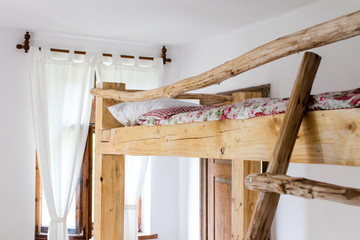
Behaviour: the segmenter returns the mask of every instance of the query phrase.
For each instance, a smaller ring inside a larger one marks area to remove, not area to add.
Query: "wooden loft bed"
[[[216,84],[241,73],[288,55],[360,35],[360,11],[353,13],[275,40],[200,75],[180,81],[165,87],[142,92],[126,92],[124,84],[105,83],[91,91],[96,97],[96,151],[95,174],[95,225],[94,234],[96,240],[123,239],[124,213],[124,155],[175,156],[226,159],[233,159],[232,172],[233,179],[232,192],[233,197],[232,226],[232,239],[241,239],[245,237],[257,194],[251,193],[245,189],[244,179],[248,174],[260,172],[260,161],[270,161],[272,154],[284,119],[284,114],[275,115],[244,120],[228,120],[167,126],[146,126],[122,127],[111,115],[107,107],[122,101],[138,101],[163,97],[177,97],[185,92]],[[310,112],[306,114],[302,122],[291,157],[291,162],[360,166],[360,128],[360,108],[339,110]],[[238,93],[231,98],[218,95],[198,95],[202,99],[216,98],[228,101],[247,98],[248,93]],[[184,94],[181,98],[195,97]]]

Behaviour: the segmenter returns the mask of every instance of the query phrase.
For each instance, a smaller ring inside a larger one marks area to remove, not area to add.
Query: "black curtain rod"
[[[30,36],[29,32],[26,32],[25,36],[24,34],[24,42],[21,44],[17,44],[16,47],[18,49],[24,49],[25,53],[27,53],[30,48],[30,44],[29,46],[31,36]],[[165,64],[168,62],[170,63],[172,60],[168,58],[166,58],[166,54],[167,50],[165,46],[163,46],[161,50],[160,58],[164,59],[163,60],[163,64]],[[50,48],[50,51],[56,52],[69,53],[70,51],[71,50],[60,49]],[[136,56],[126,55],[120,55],[121,59],[122,58],[134,59],[135,57]],[[139,59],[144,60],[154,60],[154,57],[146,57],[140,56]],[[74,51],[75,54],[86,54],[86,51]],[[103,52],[103,56],[108,57],[112,57],[112,54],[104,53]],[[41,47],[38,48],[41,50]]]

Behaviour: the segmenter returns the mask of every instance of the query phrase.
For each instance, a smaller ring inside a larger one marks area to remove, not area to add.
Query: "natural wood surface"
[[[311,90],[321,58],[313,53],[307,52],[305,53],[296,78],[285,114],[284,119],[275,143],[275,147],[273,151],[272,158],[268,167],[267,172],[274,174],[285,174],[289,165],[291,156],[302,120],[307,108],[307,104]],[[277,206],[280,195],[275,193],[267,193],[261,192],[258,197],[248,231],[245,239],[250,240],[266,240],[268,237]]]
[[[232,199],[231,195],[232,183],[232,161],[230,160],[208,159],[207,190],[208,195],[207,200],[207,211],[208,215],[207,221],[207,240],[221,240],[219,239],[230,240],[231,238],[231,205]]]
[[[146,155],[151,156],[172,156],[195,157],[226,159],[238,159],[264,161],[269,161],[274,147],[276,138],[284,118],[284,114],[273,115],[243,120],[228,120],[193,123],[169,126],[142,126],[117,128],[110,130],[103,130],[109,133],[107,138],[102,140],[100,152],[106,154]],[[309,112],[305,116],[301,126],[291,159],[291,162],[303,163],[332,164],[354,166],[360,166],[360,127],[360,108]]]
[[[139,234],[138,236],[138,240],[149,239],[158,239],[158,234]]]
[[[310,49],[322,46],[349,38],[356,36],[360,34],[360,11],[352,13],[329,21],[280,38],[263,45],[236,58],[199,75],[182,80],[170,85],[155,89],[142,92],[119,92],[109,91],[108,95],[115,99],[125,101],[139,101],[164,97],[172,98],[182,93],[206,87],[211,85],[218,84],[227,79],[280,58],[296,53]],[[96,94],[93,88],[92,93]]]
[[[95,176],[94,180],[95,188],[94,197],[95,195],[94,210],[94,240],[123,240],[124,230],[124,195],[125,163],[125,159],[123,155],[104,155],[101,149],[101,145],[102,133],[104,129],[121,126],[111,115],[107,108],[107,107],[116,102],[114,100],[97,97],[96,100],[96,121],[95,132],[96,136],[95,157]],[[100,86],[105,89],[109,88],[114,89],[125,90],[125,84],[108,83],[104,83]]]
[[[246,177],[245,183],[247,188],[255,191],[274,192],[280,194],[289,194],[295,196],[302,197],[308,199],[320,199],[327,200],[350,205],[360,206],[360,189],[351,188],[317,181],[312,180],[304,178],[292,177],[285,175],[274,175],[266,173],[262,174],[251,174]]]
[[[219,102],[226,101],[232,101],[232,96],[221,94],[213,94],[193,93],[189,93],[187,94],[180,94],[176,96],[174,96],[174,99],[191,99],[208,100],[221,101]],[[133,91],[129,90],[124,91],[120,91],[112,89],[107,89],[95,88],[91,90],[91,93],[95,96],[99,96],[108,99],[121,99],[120,95],[124,92],[131,94],[136,93],[144,93],[147,91],[137,90]]]
[[[210,100],[222,102],[227,101],[232,101],[232,96],[230,96],[222,94],[203,94],[190,93],[186,94],[180,94],[174,97],[176,99],[193,99],[206,100]]]
[[[35,236],[40,234],[41,233],[42,213],[42,189],[40,177],[40,173],[38,163],[37,154],[35,154],[36,162],[36,172],[35,199]]]
[[[251,173],[260,173],[261,169],[261,161],[248,161],[240,159],[233,159],[232,164],[232,177],[233,181],[232,190],[232,216],[231,227],[232,235],[231,233],[232,240],[241,240],[245,237],[251,218],[253,210],[257,197],[258,193],[253,191],[249,191],[245,186],[245,177]],[[261,97],[261,92],[238,92],[232,94],[234,103],[239,101],[243,101],[247,99]]]
[[[124,230],[124,195],[125,163],[125,156],[121,155],[102,155],[102,167],[101,176],[99,180],[101,185],[101,192],[96,194],[96,198],[101,197],[101,222],[96,224],[100,224],[100,232],[101,230],[100,239],[103,240],[123,240]]]
[[[248,161],[240,159],[234,159],[232,163],[232,177],[233,181],[232,196],[232,223],[231,221],[232,229],[232,240],[241,240],[245,237],[251,218],[252,214],[256,201],[258,193],[257,192],[248,190],[245,186],[245,177],[252,173],[260,173],[261,169],[261,161]]]

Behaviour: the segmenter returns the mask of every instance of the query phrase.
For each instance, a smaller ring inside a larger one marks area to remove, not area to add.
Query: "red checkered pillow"
[[[145,121],[149,119],[155,119],[159,120],[164,119],[168,119],[174,115],[181,113],[191,112],[201,110],[209,110],[219,106],[209,105],[205,105],[207,106],[186,106],[174,107],[159,109],[154,110],[146,113],[141,116],[140,116],[139,120],[140,122]]]

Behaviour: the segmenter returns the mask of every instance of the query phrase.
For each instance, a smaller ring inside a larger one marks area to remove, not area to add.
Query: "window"
[[[73,224],[68,228],[70,240],[80,239],[85,240],[92,238],[92,182],[93,145],[93,135],[95,131],[94,125],[89,126],[89,133],[84,154],[82,167],[73,203],[74,205],[68,217]],[[35,240],[47,239],[48,227],[46,221],[42,221],[45,215],[46,207],[45,201],[43,197],[41,186],[41,181],[37,162],[36,158],[36,172],[35,217]]]

